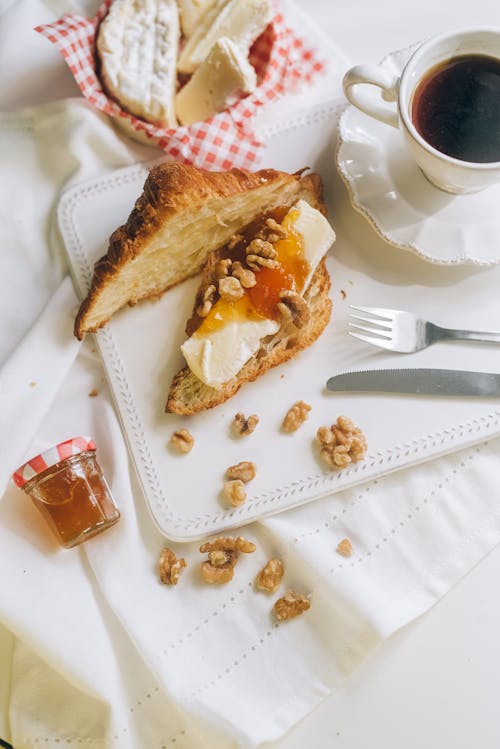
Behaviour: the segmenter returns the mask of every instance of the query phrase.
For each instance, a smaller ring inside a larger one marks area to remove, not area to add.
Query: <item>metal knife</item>
[[[363,392],[385,392],[419,394],[424,395],[500,397],[500,374],[446,369],[404,368],[406,369],[390,369],[366,370],[346,372],[332,377],[327,381],[327,389],[331,391],[344,392],[352,391]]]

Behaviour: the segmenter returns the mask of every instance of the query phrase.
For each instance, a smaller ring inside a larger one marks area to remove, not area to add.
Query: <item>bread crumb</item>
[[[346,299],[347,295],[347,294],[344,289],[340,289],[340,294],[342,298],[342,299]]]
[[[96,397],[99,393],[99,391],[95,388],[88,393],[89,397]]]
[[[336,549],[337,553],[344,557],[348,557],[352,556],[353,552],[353,548],[351,543],[348,538],[343,538],[339,543]]]
[[[29,383],[29,387],[32,388],[36,387],[37,386],[37,382],[36,381],[32,381]]]

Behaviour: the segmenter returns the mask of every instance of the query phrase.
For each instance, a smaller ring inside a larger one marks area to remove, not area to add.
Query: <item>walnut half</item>
[[[256,427],[259,422],[259,418],[255,413],[247,417],[242,413],[240,412],[235,415],[233,423],[233,430],[238,436],[242,436],[250,434],[254,431]]]
[[[285,290],[280,293],[280,301],[278,304],[278,308],[285,320],[291,320],[292,324],[298,329],[303,328],[310,320],[311,314],[310,309],[307,303],[301,295],[290,290]]]
[[[205,582],[212,584],[220,584],[228,582],[233,578],[235,566],[240,552],[246,553],[250,553],[254,552],[256,548],[254,544],[242,537],[221,537],[205,543],[200,546],[200,553],[208,553],[208,560],[201,563],[201,574]]]
[[[255,478],[256,472],[256,467],[254,463],[249,461],[241,461],[241,462],[227,468],[226,473],[227,478],[231,480],[239,479],[245,483],[247,483]]]
[[[309,609],[311,604],[309,598],[299,594],[290,591],[284,596],[276,601],[273,607],[274,614],[278,621],[286,621],[300,615]]]
[[[159,570],[161,582],[168,585],[177,585],[179,577],[182,568],[188,566],[184,558],[177,560],[175,553],[170,548],[166,547],[161,550],[159,561]]]
[[[284,572],[283,564],[279,558],[271,558],[259,572],[256,578],[256,585],[258,589],[273,593],[279,588]]]
[[[187,429],[183,428],[174,432],[170,439],[170,445],[180,452],[185,454],[191,451],[191,450],[194,445],[194,438],[191,433]]]
[[[366,453],[367,447],[366,439],[362,431],[348,418],[344,416],[339,416],[336,422],[329,427],[325,426],[319,428],[317,432],[317,437],[321,450],[321,454],[326,463],[331,467],[343,468],[351,463],[360,461]]]
[[[303,424],[308,417],[308,415],[311,410],[311,406],[303,401],[298,401],[289,409],[284,418],[282,425],[283,432],[294,432]]]

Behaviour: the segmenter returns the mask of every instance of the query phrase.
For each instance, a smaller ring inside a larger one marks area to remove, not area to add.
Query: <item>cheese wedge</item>
[[[206,59],[195,72],[188,82],[177,95],[175,101],[176,115],[181,124],[188,125],[208,118],[230,106],[241,97],[255,90],[257,83],[257,78],[254,68],[249,62],[246,55],[229,38],[223,37],[215,43]]]
[[[214,4],[216,0],[176,0],[179,8],[181,28],[183,36],[187,39],[192,35],[196,27],[206,13]]]
[[[175,0],[114,0],[99,29],[97,40],[97,49],[100,62],[100,74],[102,82],[107,91],[127,111],[147,121],[169,127],[177,126],[174,105],[174,98],[176,90],[176,63],[180,30],[177,4]]]
[[[222,37],[228,37],[247,55],[249,48],[270,22],[274,13],[270,0],[216,0],[215,4],[203,17],[192,35],[188,40],[179,57],[178,64],[178,70],[182,73],[193,73],[207,57],[214,44]]]
[[[277,332],[281,326],[279,321],[262,317],[255,312],[247,302],[232,305],[220,298],[215,304],[210,314],[190,338],[181,346],[181,350],[192,373],[205,384],[218,390],[239,372],[249,359],[259,350],[262,339]],[[308,271],[301,293],[305,292],[318,265],[335,239],[335,234],[327,219],[317,210],[303,200],[299,200],[284,219],[289,229],[300,238],[300,246],[303,259],[307,261]]]

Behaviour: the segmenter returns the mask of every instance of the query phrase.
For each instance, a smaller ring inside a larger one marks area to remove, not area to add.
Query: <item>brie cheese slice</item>
[[[270,22],[274,14],[270,0],[216,0],[215,4],[202,18],[180,54],[178,62],[178,70],[182,73],[193,73],[206,58],[215,43],[222,37],[229,37],[247,56],[250,47]]]
[[[177,126],[174,108],[174,99],[176,88],[176,62],[180,30],[177,4],[175,0],[114,0],[100,26],[97,39],[97,49],[101,65],[101,79],[106,90],[129,112],[147,121],[170,127]]]
[[[192,373],[208,386],[219,389],[239,372],[246,363],[259,349],[263,338],[278,332],[280,325],[278,321],[254,315],[243,317],[238,314],[227,314],[227,302],[218,299],[210,314],[215,317],[216,324],[203,322],[191,337],[181,346],[181,350]],[[288,228],[300,237],[303,256],[309,264],[309,271],[302,292],[306,289],[317,266],[335,239],[335,233],[326,218],[304,200],[299,200],[285,217]],[[223,314],[217,314],[219,305]]]
[[[177,0],[179,10],[182,33],[186,39],[190,37],[201,20],[206,13],[214,4],[216,0]]]
[[[175,100],[176,114],[181,124],[187,125],[204,120],[225,109],[244,95],[250,93],[255,89],[257,82],[255,70],[249,62],[245,53],[240,50],[229,38],[222,37],[215,43],[206,59],[195,72],[189,81],[178,93]]]

